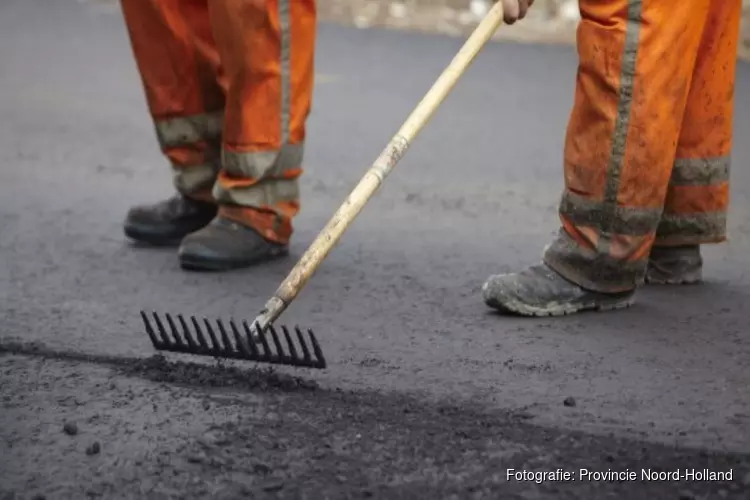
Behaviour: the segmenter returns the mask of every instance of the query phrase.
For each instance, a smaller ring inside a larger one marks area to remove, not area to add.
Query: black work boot
[[[629,307],[634,301],[635,290],[612,294],[589,291],[565,279],[545,264],[538,264],[525,269],[517,273],[491,276],[482,287],[484,301],[487,305],[504,313],[525,316],[560,316],[589,310],[594,311],[604,311]]]
[[[218,215],[211,223],[202,229],[185,237],[178,251],[181,267],[188,270],[221,271],[248,267],[255,264],[264,262],[288,254],[288,246],[265,239],[253,229]]]
[[[211,221],[216,214],[218,209],[215,204],[196,200],[178,194],[166,200],[150,205],[142,205],[131,208],[127,215],[124,226],[124,233],[130,238],[137,241],[153,245],[177,245],[187,235],[203,227]]]
[[[645,279],[646,283],[655,284],[694,284],[702,281],[702,266],[703,262],[699,245],[689,245],[691,246],[667,247],[653,247],[649,258],[649,262]]]

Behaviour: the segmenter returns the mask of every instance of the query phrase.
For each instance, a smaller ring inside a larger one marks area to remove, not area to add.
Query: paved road
[[[170,195],[169,171],[159,154],[120,17],[110,5],[71,1],[7,0],[0,5],[0,299],[1,442],[9,446],[0,463],[0,491],[57,498],[154,496],[257,493],[290,498],[359,495],[392,498],[480,497],[490,491],[510,498],[700,498],[703,493],[744,499],[750,485],[750,396],[747,391],[750,340],[745,313],[750,296],[750,168],[750,114],[750,68],[746,63],[739,68],[730,243],[706,251],[708,283],[700,287],[644,290],[636,307],[623,312],[548,320],[507,319],[487,312],[478,289],[488,274],[532,263],[557,228],[556,203],[561,185],[561,147],[573,89],[576,58],[572,48],[492,44],[485,51],[283,319],[316,329],[332,366],[323,373],[282,369],[273,374],[144,361],[153,353],[139,322],[138,309],[226,317],[252,317],[457,50],[460,39],[322,26],[303,201],[291,256],[268,267],[229,274],[191,274],[179,270],[174,251],[133,248],[122,237],[121,221],[129,205]],[[638,470],[644,467],[733,469],[733,480],[725,482],[507,482],[504,469],[551,470],[559,469]],[[77,421],[78,435],[63,434],[62,424]],[[96,440],[102,447],[97,455],[83,452]]]

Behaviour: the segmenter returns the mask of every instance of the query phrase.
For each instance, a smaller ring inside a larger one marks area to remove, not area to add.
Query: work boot
[[[211,221],[218,211],[215,204],[192,199],[176,193],[172,198],[154,204],[137,206],[130,209],[125,220],[124,229],[126,236],[137,241],[154,245],[176,245],[187,235],[203,227]]]
[[[654,247],[651,251],[645,281],[652,284],[694,284],[702,281],[702,258],[699,245],[676,247]]]
[[[221,271],[242,268],[270,260],[288,254],[288,246],[267,240],[256,231],[249,227],[219,216],[208,225],[202,229],[185,237],[178,251],[181,267],[190,270]]]
[[[482,287],[485,304],[504,313],[526,316],[560,316],[589,310],[600,311],[624,308],[633,305],[635,290],[612,294],[603,293],[586,290],[565,279],[544,263],[532,266],[517,273],[491,276]]]

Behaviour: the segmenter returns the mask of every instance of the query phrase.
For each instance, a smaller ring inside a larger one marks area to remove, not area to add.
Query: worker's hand
[[[525,18],[527,11],[533,4],[535,0],[495,0],[495,3],[499,2],[503,3],[504,19],[505,24],[513,24],[517,21]]]

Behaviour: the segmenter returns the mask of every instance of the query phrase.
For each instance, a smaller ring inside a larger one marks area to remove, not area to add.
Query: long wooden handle
[[[294,299],[338,241],[345,231],[409,148],[411,142],[423,128],[503,21],[502,2],[497,2],[477,27],[451,62],[421,101],[364,176],[313,242],[254,321],[264,330],[270,324],[274,322]]]

